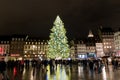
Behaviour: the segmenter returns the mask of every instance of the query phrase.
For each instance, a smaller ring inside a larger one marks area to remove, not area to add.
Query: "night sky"
[[[118,0],[0,0],[0,35],[22,34],[27,34],[31,36],[47,38],[49,38],[50,30],[53,26],[53,23],[57,15],[59,15],[63,21],[66,29],[68,38],[72,39],[75,38],[80,38],[87,37],[87,36],[89,29],[93,30],[94,31],[96,27],[101,26],[101,25],[104,27],[119,27],[120,25],[120,1]]]

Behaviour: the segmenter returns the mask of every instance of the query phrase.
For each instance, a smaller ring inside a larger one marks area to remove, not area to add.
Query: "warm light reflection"
[[[55,71],[51,72],[50,71],[50,66],[47,67],[48,71],[47,72],[47,80],[70,80],[70,74],[67,74],[66,71],[67,69],[68,73],[70,73],[70,69],[68,68],[66,68],[63,66],[58,65],[57,68],[57,69],[55,68],[54,70],[57,70],[54,72]]]
[[[78,75],[79,77],[83,75],[83,67],[79,66],[78,67]]]
[[[23,72],[23,77],[25,75],[26,69],[24,69]]]
[[[30,73],[30,80],[34,80],[33,77],[33,68]]]
[[[107,80],[106,71],[105,72],[105,68],[104,66],[102,72],[103,80]]]
[[[112,66],[109,66],[109,70],[108,77],[109,75],[109,80],[114,80],[114,76],[113,78],[114,74],[113,76],[114,73],[113,68]]]

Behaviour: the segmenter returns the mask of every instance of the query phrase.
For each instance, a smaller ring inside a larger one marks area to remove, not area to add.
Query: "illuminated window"
[[[109,46],[106,47],[109,48]]]
[[[43,42],[40,43],[43,44]]]
[[[118,47],[115,48],[118,49]]]
[[[27,51],[24,52],[27,53]]]
[[[24,57],[27,57],[25,54]]]
[[[32,53],[35,54],[35,52]]]
[[[103,47],[106,48],[106,46]]]
[[[38,46],[38,49],[40,49],[40,46]]]
[[[27,56],[30,57],[30,55]]]
[[[111,48],[111,46],[108,47]]]

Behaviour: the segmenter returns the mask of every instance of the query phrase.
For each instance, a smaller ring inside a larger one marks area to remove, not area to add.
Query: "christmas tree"
[[[66,31],[64,27],[64,25],[62,21],[59,16],[57,16],[54,22],[54,25],[52,29],[51,28],[50,39],[48,42],[48,46],[47,57],[50,58],[68,58],[69,56],[70,51],[67,39],[66,35]]]

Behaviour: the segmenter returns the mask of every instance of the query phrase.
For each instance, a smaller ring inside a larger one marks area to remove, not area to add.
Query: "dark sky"
[[[120,24],[120,1],[118,0],[0,0],[0,35],[22,34],[27,34],[33,36],[37,36],[42,37],[49,38],[50,31],[51,27],[52,29],[53,23],[57,15],[58,14],[59,14],[65,25],[66,31],[67,29],[67,34],[68,38],[73,38],[78,37],[82,38],[87,36],[89,29],[95,30],[94,29],[97,27],[101,25],[104,27],[118,27]]]

